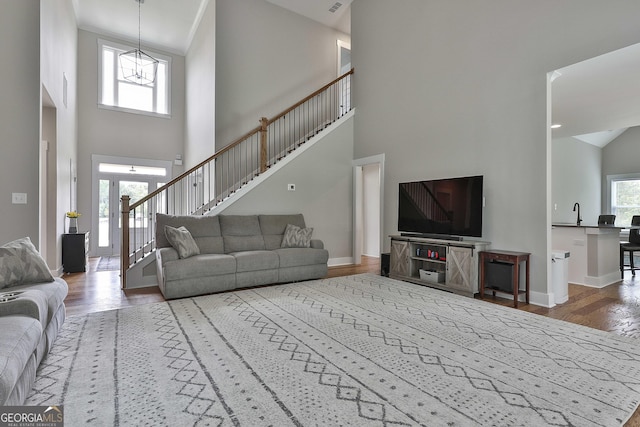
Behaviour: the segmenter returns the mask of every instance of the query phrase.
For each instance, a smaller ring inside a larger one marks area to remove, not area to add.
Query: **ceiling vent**
[[[338,2],[336,2],[329,10],[329,12],[334,13],[342,6],[342,3]]]

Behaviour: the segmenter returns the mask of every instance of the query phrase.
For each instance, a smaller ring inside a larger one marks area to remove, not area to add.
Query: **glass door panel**
[[[110,222],[111,215],[110,208],[110,195],[111,181],[108,179],[100,179],[99,182],[98,207],[98,247],[100,252],[106,249],[109,254],[110,252],[111,241]]]
[[[117,251],[116,254],[120,252],[122,220],[121,209],[121,199],[122,195],[127,195],[130,197],[129,204],[132,205],[149,193],[149,181],[138,181],[129,179],[127,180],[119,180],[117,183],[118,192],[117,193],[117,202],[114,201],[114,205],[119,207],[116,214],[118,217],[117,227],[113,227],[113,231],[112,238],[114,242],[114,247]],[[129,222],[130,235],[129,237],[130,241],[140,241],[145,234],[149,225],[148,218],[136,218],[130,217]]]

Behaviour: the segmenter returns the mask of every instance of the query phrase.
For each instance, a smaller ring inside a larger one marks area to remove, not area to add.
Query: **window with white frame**
[[[640,215],[640,174],[612,176],[607,177],[609,182],[610,204],[611,214],[616,215],[616,225],[623,226],[630,225],[633,215]]]
[[[98,102],[101,107],[105,108],[138,113],[165,116],[170,116],[170,88],[171,58],[154,53],[149,53],[159,61],[155,82],[145,85],[141,85],[128,81],[123,78],[119,60],[119,54],[132,49],[132,47],[99,39],[98,43],[99,85],[99,97]]]

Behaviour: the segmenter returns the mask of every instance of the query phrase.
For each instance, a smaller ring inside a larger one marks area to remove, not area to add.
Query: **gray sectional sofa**
[[[14,241],[0,247],[0,405],[7,406],[22,405],[34,384],[37,367],[50,350],[65,319],[65,311],[64,300],[68,292],[68,285],[63,279],[52,277],[45,263],[28,238]]]
[[[310,239],[311,229],[306,228],[303,215],[227,215],[205,216],[175,216],[156,214],[156,249],[158,285],[164,297],[169,299],[193,296],[253,286],[307,280],[325,277],[327,273],[328,253],[321,240]],[[187,230],[197,247],[183,246],[174,241],[172,246],[169,235],[181,227],[183,234]],[[307,236],[297,241],[290,236]]]

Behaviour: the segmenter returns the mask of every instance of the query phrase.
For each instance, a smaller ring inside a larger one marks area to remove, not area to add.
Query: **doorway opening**
[[[158,160],[126,158],[94,155],[92,159],[93,182],[92,197],[92,227],[95,237],[91,239],[92,252],[98,256],[119,256],[121,249],[121,229],[122,225],[121,208],[121,195],[130,195],[130,203],[134,203],[168,182],[171,177],[171,162]],[[135,225],[130,224],[131,228],[144,235],[153,218],[136,219],[136,221],[144,221]]]
[[[361,265],[363,255],[371,257],[379,258],[382,245],[384,170],[384,154],[354,160],[354,245],[354,265]]]

